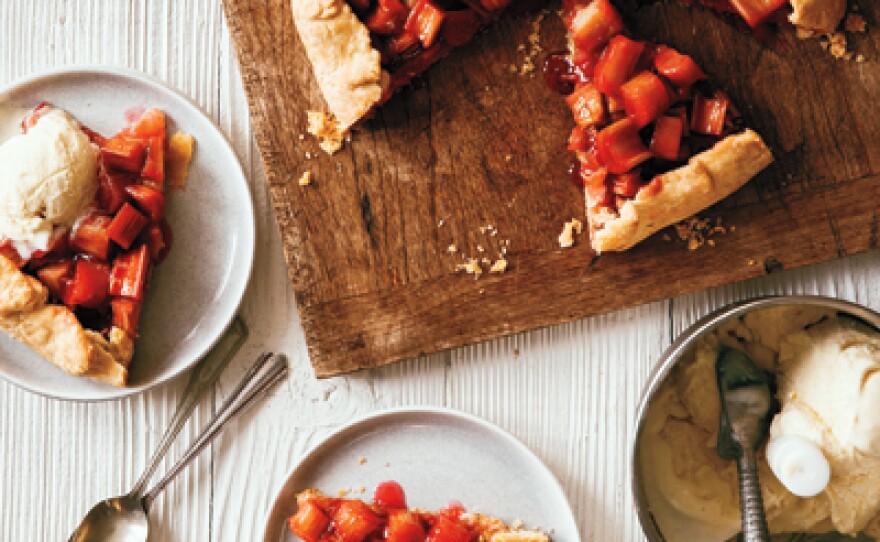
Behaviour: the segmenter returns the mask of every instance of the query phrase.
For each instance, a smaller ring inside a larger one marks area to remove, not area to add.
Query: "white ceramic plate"
[[[445,409],[396,409],[379,412],[345,426],[331,435],[307,454],[294,469],[278,494],[268,517],[263,542],[293,542],[299,540],[287,531],[284,520],[296,511],[295,494],[312,486],[333,496],[341,489],[364,486],[368,492],[350,496],[369,500],[376,485],[384,480],[395,480],[404,487],[409,506],[436,510],[456,499],[469,509],[490,514],[509,522],[519,519],[528,527],[553,528],[553,542],[576,542],[580,540],[572,511],[558,481],[535,455],[513,437],[492,424],[467,414]],[[362,465],[358,458],[366,458]]]
[[[238,308],[252,270],[255,241],[254,211],[246,178],[228,141],[207,116],[183,96],[141,73],[114,68],[88,67],[53,71],[32,76],[0,90],[0,135],[9,136],[9,127],[19,122],[22,112],[44,100],[69,111],[84,124],[108,136],[125,126],[124,112],[138,108],[159,107],[168,114],[170,132],[178,130],[192,134],[197,142],[187,188],[169,194],[168,219],[174,232],[170,257],[155,271],[142,316],[141,335],[131,367],[129,388],[118,388],[66,374],[23,345],[0,332],[0,376],[30,391],[57,398],[79,400],[106,400],[134,394],[175,377],[201,359],[224,332]]]

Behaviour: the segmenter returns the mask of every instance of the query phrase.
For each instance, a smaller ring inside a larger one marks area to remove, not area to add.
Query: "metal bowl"
[[[631,488],[638,517],[644,532],[650,542],[666,542],[652,513],[644,482],[640,459],[640,444],[641,436],[650,404],[655,394],[674,366],[694,345],[699,338],[717,327],[726,320],[738,317],[750,312],[776,306],[806,305],[815,306],[835,311],[840,314],[856,318],[875,328],[880,330],[880,314],[861,305],[823,296],[787,295],[756,298],[732,304],[719,309],[696,322],[677,337],[659,359],[646,384],[637,411],[637,421],[631,445],[629,458],[632,477]]]

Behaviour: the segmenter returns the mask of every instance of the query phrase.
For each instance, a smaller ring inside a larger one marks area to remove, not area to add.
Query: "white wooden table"
[[[377,409],[402,405],[442,405],[475,413],[510,431],[537,453],[560,479],[575,510],[583,540],[630,541],[643,539],[630,502],[626,456],[636,405],[650,367],[675,334],[712,309],[738,299],[766,293],[816,293],[837,296],[880,308],[880,293],[871,272],[880,267],[880,254],[874,253],[808,269],[785,272],[770,277],[465,348],[343,378],[319,381],[312,377],[295,303],[287,280],[279,242],[249,124],[247,107],[219,0],[1,0],[0,5],[0,86],[38,70],[74,64],[124,65],[159,77],[200,104],[232,141],[250,179],[258,220],[256,271],[241,312],[252,327],[252,337],[210,400],[206,400],[170,455],[176,456],[260,350],[277,349],[291,356],[292,374],[273,396],[238,420],[158,501],[151,514],[153,541],[259,541],[270,502],[298,456],[340,423]],[[109,403],[80,404],[44,399],[0,381],[0,542],[62,541],[94,501],[129,489],[167,425],[186,378],[138,397]]]

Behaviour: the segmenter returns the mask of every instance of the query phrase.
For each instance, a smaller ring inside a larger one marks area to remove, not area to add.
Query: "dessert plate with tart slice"
[[[387,481],[397,482],[406,491],[406,506],[423,512],[448,510],[451,503],[470,512],[494,518],[514,528],[543,531],[555,542],[572,542],[580,540],[575,519],[562,488],[547,467],[519,441],[496,426],[471,415],[444,408],[408,408],[382,411],[350,423],[331,434],[301,459],[279,491],[269,514],[263,542],[292,542],[300,540],[288,528],[298,508],[297,496],[316,494],[305,490],[314,490],[332,498],[342,495],[351,500],[371,501],[378,486]]]
[[[3,276],[31,286],[40,296],[30,296],[45,307],[15,315],[13,326],[7,313],[0,338],[0,376],[33,392],[62,399],[101,400],[128,396],[169,380],[194,365],[222,336],[239,306],[251,272],[254,248],[254,216],[247,180],[229,143],[208,117],[184,97],[151,78],[133,71],[99,67],[61,69],[29,77],[0,90],[0,136],[4,142],[15,134],[39,129],[45,115],[64,119],[82,127],[98,151],[100,185],[89,215],[77,220],[65,235],[66,245],[49,265],[35,264],[30,252],[24,262],[14,262],[22,250],[18,244],[2,259],[7,271]],[[161,158],[175,153],[175,134],[189,134],[196,143],[187,176],[177,175],[172,161]],[[114,358],[114,371],[91,367],[101,346]],[[106,179],[124,174],[131,177],[120,190],[107,190]],[[99,300],[93,286],[102,276],[110,282]],[[55,315],[51,326],[40,315]],[[105,229],[98,228],[101,219],[108,223]],[[124,161],[137,158],[137,167]],[[183,186],[170,186],[187,177]],[[85,339],[71,342],[59,338]]]

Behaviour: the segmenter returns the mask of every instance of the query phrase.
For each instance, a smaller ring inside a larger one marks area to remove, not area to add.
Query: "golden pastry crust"
[[[0,256],[0,316],[7,314],[34,310],[46,303],[48,296],[48,291],[37,279],[21,273],[12,261],[5,257]]]
[[[133,354],[133,342],[123,330],[113,327],[107,338],[96,332],[84,329],[74,314],[65,306],[47,303],[48,292],[45,286],[34,278],[23,273],[6,257],[0,255],[0,315],[0,329],[33,349],[46,359],[70,374],[78,376],[86,376],[117,386],[125,386],[127,379],[127,368]]]
[[[797,27],[816,32],[827,33],[834,32],[845,15],[846,7],[846,0],[790,0],[793,11],[788,19]]]
[[[314,70],[317,81],[327,105],[339,124],[341,130],[346,130],[366,115],[381,99],[385,89],[389,83],[389,75],[381,69],[380,53],[372,47],[369,30],[356,16],[344,0],[292,0],[293,17],[301,40]]]
[[[659,176],[659,191],[642,190],[631,200],[626,201],[620,208],[618,214],[592,212],[588,201],[592,248],[598,253],[610,251],[623,251],[661,229],[685,219],[710,206],[734,192],[773,161],[772,154],[758,134],[750,129],[744,132],[726,137],[711,148],[692,157],[688,164]]]

